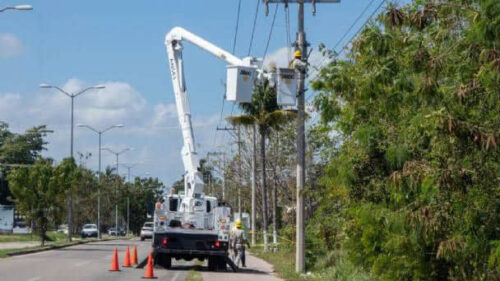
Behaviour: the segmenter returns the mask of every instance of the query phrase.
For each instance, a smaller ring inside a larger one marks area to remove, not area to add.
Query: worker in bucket
[[[246,267],[245,245],[247,245],[250,249],[250,245],[247,236],[246,232],[241,221],[242,220],[236,220],[235,223],[235,227],[232,232],[232,238],[231,242],[235,257],[235,263],[238,267],[241,261],[241,263],[242,267]]]
[[[290,66],[295,69],[301,71],[305,70],[306,64],[302,59],[302,53],[298,48],[294,53],[294,59],[290,62]]]

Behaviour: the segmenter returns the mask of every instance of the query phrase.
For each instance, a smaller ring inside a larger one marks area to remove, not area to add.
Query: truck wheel
[[[159,264],[166,269],[171,269],[172,262],[172,258],[169,256],[164,255],[160,256]]]
[[[217,270],[216,263],[216,258],[210,257],[208,259],[208,267],[209,271],[215,271]]]
[[[219,271],[226,271],[226,267],[227,265],[226,261],[224,257],[218,257],[216,260],[216,264],[218,272]]]

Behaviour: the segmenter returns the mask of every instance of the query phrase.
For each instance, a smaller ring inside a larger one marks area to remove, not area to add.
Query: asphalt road
[[[151,248],[151,241],[116,240],[112,241],[90,243],[71,247],[32,254],[0,259],[0,281],[74,281],[103,280],[101,281],[121,280],[125,281],[132,280],[140,280],[144,273],[144,269],[126,268],[122,267],[126,246],[132,246],[137,245],[139,262],[146,258]],[[156,280],[180,281],[184,281],[187,271],[192,268],[187,265],[173,263],[173,270],[167,270],[159,268],[155,268],[155,275],[159,278]],[[114,248],[118,248],[120,261],[121,272],[108,272]]]

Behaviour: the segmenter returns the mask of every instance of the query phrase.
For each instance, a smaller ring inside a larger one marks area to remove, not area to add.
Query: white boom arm
[[[185,196],[180,209],[189,212],[194,212],[200,204],[195,201],[203,197],[204,184],[201,173],[199,170],[199,160],[197,156],[195,144],[190,111],[188,101],[188,94],[185,82],[183,65],[182,52],[183,48],[182,41],[187,41],[225,61],[230,65],[243,66],[258,67],[260,62],[252,57],[241,59],[236,57],[223,49],[218,47],[202,38],[180,27],[175,27],[166,35],[165,40],[169,62],[179,120],[184,141],[184,145],[182,149],[182,157],[185,170]]]

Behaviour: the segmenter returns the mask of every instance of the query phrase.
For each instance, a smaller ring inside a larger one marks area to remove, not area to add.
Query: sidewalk
[[[13,249],[18,249],[23,248],[40,246],[40,242],[38,241],[26,241],[22,242],[1,242],[0,245],[0,250]]]
[[[263,260],[262,260],[251,255],[247,252],[246,256],[247,262],[247,268],[241,268],[239,272],[235,273],[230,271],[226,272],[216,272],[202,271],[201,273],[204,281],[257,281],[284,281],[275,275],[272,265]]]

